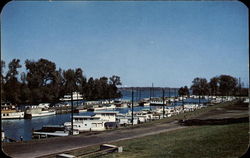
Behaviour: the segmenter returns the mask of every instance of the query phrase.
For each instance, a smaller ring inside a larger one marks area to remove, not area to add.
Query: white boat
[[[249,98],[245,98],[243,102],[245,103],[249,103]]]
[[[44,116],[55,115],[56,113],[56,111],[55,110],[51,110],[47,109],[37,106],[30,106],[32,107],[28,107],[25,112],[25,118],[41,117]]]
[[[132,115],[129,113],[125,114],[120,114],[116,117],[116,121],[121,125],[126,126],[127,125],[131,125],[132,123]],[[138,124],[138,122],[139,118],[136,116],[134,116],[133,118],[133,122],[134,126],[136,124]]]
[[[79,132],[90,131],[104,131],[106,128],[105,123],[110,122],[116,122],[116,116],[118,113],[119,112],[107,111],[96,111],[94,115],[90,116],[73,116],[73,128],[74,130],[78,130]],[[65,122],[64,125],[67,128],[71,128],[71,122]]]
[[[21,111],[16,109],[17,108],[13,105],[9,105],[5,104],[3,105],[1,105],[1,119],[19,119],[24,118],[24,112]]]
[[[139,104],[139,106],[149,107],[150,105],[150,101],[140,101]]]
[[[66,129],[64,126],[56,125],[45,125],[47,126],[43,126],[42,129],[33,131],[32,134],[32,138],[37,138],[41,139],[39,138],[55,137],[61,137],[70,135],[70,129]],[[79,131],[78,130],[74,130],[73,133],[73,135],[75,135],[79,134]]]
[[[110,105],[105,105],[92,108],[95,110],[93,111],[107,110],[111,110],[116,108],[117,107],[113,104],[108,104]]]
[[[90,116],[73,116],[73,128],[74,130],[78,130],[79,132],[90,131],[101,131],[105,130],[105,124],[104,126],[105,121],[101,120],[100,121],[100,117]],[[65,121],[64,126],[67,128],[71,128],[71,122],[66,122]]]
[[[71,100],[83,100],[83,96],[78,92],[73,92],[72,97],[74,98]],[[69,95],[64,95],[64,97],[59,99],[59,100],[64,101],[70,101],[71,99],[71,94],[67,94]]]

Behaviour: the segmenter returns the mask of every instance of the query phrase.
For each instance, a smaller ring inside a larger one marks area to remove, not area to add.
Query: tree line
[[[194,78],[194,79],[190,88],[191,91],[192,89],[192,94],[197,95],[204,95],[223,96],[247,96],[248,94],[248,88],[244,88],[242,83],[236,78],[229,75],[219,75],[221,76],[216,76],[211,78],[209,82],[208,82],[206,78],[202,78],[198,77]],[[185,87],[181,87],[178,92],[180,96],[181,95],[189,95],[189,90],[186,85]]]
[[[80,92],[83,96],[85,100],[91,100],[106,99],[117,98],[121,97],[121,93],[118,90],[117,86],[122,84],[119,76],[106,77],[96,78],[91,77],[88,79],[83,75],[83,71],[81,68],[62,70],[61,68],[57,69],[55,63],[46,59],[41,58],[37,61],[31,60],[26,60],[25,63],[26,72],[19,73],[18,68],[19,70],[22,66],[19,59],[14,59],[6,66],[4,61],[1,60],[1,102],[9,102],[15,104],[35,104],[43,102],[47,102],[54,103],[59,102],[59,98],[61,98],[66,94],[76,91]],[[3,70],[4,72],[5,67],[9,68],[4,75]]]

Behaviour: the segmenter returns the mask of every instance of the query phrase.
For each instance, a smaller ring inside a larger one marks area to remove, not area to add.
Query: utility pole
[[[162,89],[163,97],[162,95],[163,104],[163,119],[165,116],[165,97],[164,99],[165,95],[164,97],[165,93],[164,95],[165,92],[163,87]]]
[[[200,92],[199,94],[199,107],[200,105]]]
[[[154,98],[154,86],[152,82],[152,95]]]
[[[239,76],[239,97],[241,101],[241,78]]]
[[[134,106],[133,108],[134,102],[134,95],[133,86],[132,89],[132,125],[134,125],[133,119],[134,120],[133,114]]]
[[[168,93],[169,91],[169,107],[171,103],[170,98],[171,98],[170,93],[170,87]]]
[[[73,135],[73,93],[71,90],[71,135]]]
[[[77,108],[78,106],[78,91],[77,93]]]
[[[151,92],[152,90],[150,86],[150,103],[149,107],[150,105],[150,111],[151,109]]]
[[[141,100],[141,88],[139,88],[139,100]]]
[[[184,110],[184,95],[182,95],[182,102],[183,112]]]
[[[175,89],[175,93],[174,104],[176,107],[176,100],[178,96],[176,87]]]

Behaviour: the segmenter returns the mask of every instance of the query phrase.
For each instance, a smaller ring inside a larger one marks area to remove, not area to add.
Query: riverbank
[[[190,118],[197,118],[201,116],[206,113],[209,114],[209,112],[218,108],[225,110],[221,110],[222,114],[229,110],[231,112],[233,107],[236,107],[240,104],[236,104],[236,102],[226,102],[228,103],[219,104],[205,108],[197,110],[193,112],[184,113],[173,117],[167,118],[160,120],[154,121],[140,125],[135,126],[126,128],[122,128],[117,130],[107,131],[102,132],[91,135],[86,135],[82,134],[77,136],[72,136],[60,138],[53,138],[41,140],[37,140],[28,142],[6,143],[3,144],[3,148],[6,153],[13,157],[35,157],[48,155],[52,154],[52,155],[79,148],[83,150],[87,147],[104,143],[117,141],[127,139],[142,137],[148,135],[153,135],[168,131],[175,130],[183,128],[187,128],[186,126],[182,126],[177,123],[179,119]],[[248,108],[247,103],[242,110],[248,112]],[[243,113],[238,110],[235,112]],[[231,109],[227,109],[227,107],[231,107]],[[218,113],[217,117],[221,116]]]

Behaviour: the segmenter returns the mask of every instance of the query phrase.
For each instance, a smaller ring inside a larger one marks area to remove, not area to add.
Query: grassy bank
[[[248,134],[249,128],[249,123],[240,123],[238,124],[222,125],[191,127],[184,129],[179,130],[141,138],[123,141],[113,143],[119,146],[124,146],[124,152],[111,155],[103,156],[104,157],[164,157],[184,157],[188,158],[193,157],[212,157],[216,158],[225,157],[239,157],[246,152],[249,142],[249,138]]]
[[[201,126],[192,126],[187,128],[154,135],[140,138],[127,140],[111,143],[119,146],[123,146],[124,152],[110,155],[102,156],[105,157],[238,157],[242,155],[246,150],[249,143],[249,137],[248,133],[249,129],[249,123],[238,123],[236,124],[219,125]],[[187,113],[180,114],[172,117],[150,122],[136,126],[126,128],[139,128],[142,126],[148,126],[150,127],[154,124],[158,124],[170,122],[174,120],[177,120],[185,118],[188,119],[199,116],[203,114],[208,112],[213,113],[211,110],[218,108],[228,108],[232,107],[239,106],[239,104],[235,102],[229,102],[225,103],[219,104]],[[68,153],[76,156],[96,150],[100,147],[98,146],[90,146],[92,147],[78,149],[69,151],[63,153]],[[51,155],[45,157],[56,157]],[[122,130],[121,128],[116,130]]]
[[[171,116],[171,117],[158,120],[152,121],[142,124],[131,126],[125,128],[136,128],[144,126],[150,126],[154,124],[161,123],[167,123],[171,122],[175,120],[187,119],[191,119],[201,115],[215,109],[220,108],[228,107],[233,106],[239,102],[236,100],[234,101],[225,102],[221,103],[206,107],[207,108],[198,109],[194,111],[190,112],[181,113],[177,115]]]

